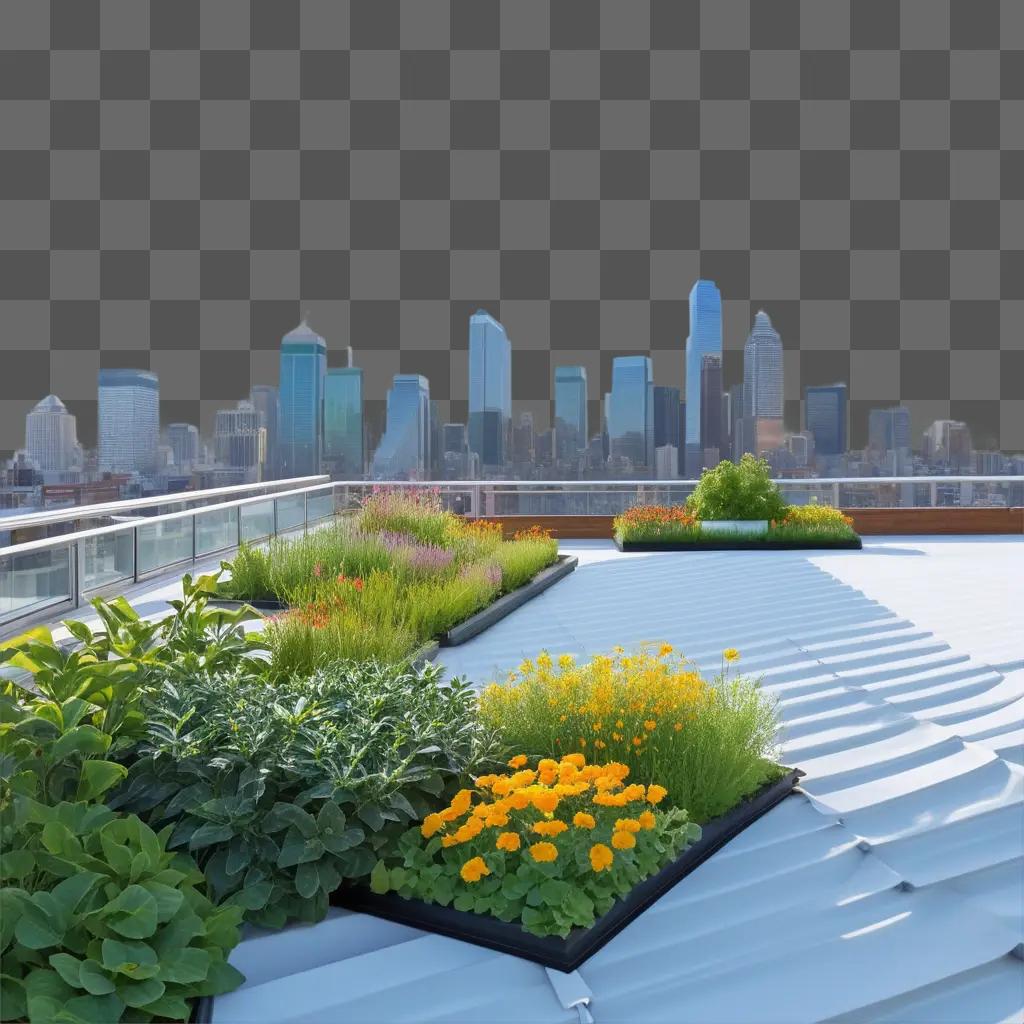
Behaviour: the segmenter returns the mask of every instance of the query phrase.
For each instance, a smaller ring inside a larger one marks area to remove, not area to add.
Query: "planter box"
[[[811,542],[777,541],[759,538],[741,539],[728,539],[724,538],[698,542],[664,542],[660,541],[624,542],[615,537],[614,542],[619,551],[628,552],[732,551],[791,550],[862,550],[862,543],[860,537],[835,542],[819,541]]]
[[[364,886],[344,886],[331,896],[332,904],[447,936],[520,957],[560,971],[569,972],[575,970],[635,918],[721,847],[790,794],[803,772],[790,769],[779,781],[768,784],[746,801],[704,826],[702,838],[654,875],[639,884],[588,929],[574,929],[565,940],[556,936],[537,937],[524,930],[518,922],[506,923],[493,917],[403,898],[394,893],[377,895]]]
[[[700,520],[700,529],[706,534],[721,535],[727,539],[733,537],[751,537],[762,536],[768,532],[769,520]]]
[[[538,573],[531,581],[501,597],[488,606],[457,625],[439,638],[440,646],[456,646],[468,641],[508,615],[523,604],[541,593],[572,572],[579,563],[575,556],[559,555],[555,563]]]

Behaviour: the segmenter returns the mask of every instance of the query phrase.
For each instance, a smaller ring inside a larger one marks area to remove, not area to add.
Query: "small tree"
[[[704,471],[694,492],[687,500],[687,509],[699,520],[782,520],[788,509],[777,487],[770,477],[770,470],[766,461],[747,453],[742,456],[739,464],[726,460],[713,469]]]

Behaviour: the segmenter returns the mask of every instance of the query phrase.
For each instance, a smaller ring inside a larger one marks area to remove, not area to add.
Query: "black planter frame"
[[[798,769],[787,769],[786,774],[776,781],[767,784],[738,806],[703,826],[702,838],[655,874],[640,883],[624,898],[619,900],[588,929],[576,928],[565,939],[555,936],[539,937],[526,932],[518,922],[506,923],[494,917],[404,898],[394,893],[379,895],[362,885],[343,886],[331,896],[332,904],[503,952],[564,972],[574,971],[652,904],[719,849],[790,794],[804,773]]]
[[[620,552],[734,551],[785,550],[862,550],[862,541],[858,536],[852,539],[832,542],[812,542],[757,540],[727,540],[702,542],[620,541],[617,536],[612,539]]]

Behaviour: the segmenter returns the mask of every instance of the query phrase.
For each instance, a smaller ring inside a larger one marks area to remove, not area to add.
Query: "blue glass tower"
[[[330,464],[330,470],[333,476],[345,479],[361,479],[364,471],[363,394],[363,372],[361,368],[349,367],[328,370],[325,378],[324,395],[324,460]]]
[[[847,388],[844,383],[827,386],[810,386],[805,389],[805,419],[806,429],[814,435],[815,451],[820,455],[839,455],[845,453],[847,446]]]
[[[425,479],[429,475],[430,459],[430,412],[429,383],[425,377],[413,374],[405,375],[394,376],[393,385],[387,394],[386,411],[386,429],[373,459],[372,474],[375,479]]]
[[[784,410],[784,367],[782,342],[767,313],[758,310],[744,350],[743,415],[752,417],[782,419]]]
[[[319,474],[322,451],[322,425],[324,382],[326,371],[326,342],[303,320],[297,328],[285,335],[282,341],[280,360],[278,442],[279,475],[284,479]]]
[[[469,318],[469,442],[471,451],[477,453],[482,467],[495,469],[504,466],[507,461],[511,422],[511,346],[503,326],[483,310],[479,310]]]
[[[159,385],[157,376],[151,372],[134,369],[100,369],[98,376],[98,431],[99,467],[101,471],[152,473],[156,470],[159,430]]]
[[[704,439],[701,435],[701,372],[703,357],[709,355],[722,357],[722,313],[721,294],[712,280],[698,280],[691,290],[689,298],[690,329],[685,352],[685,392],[686,410],[685,414],[686,464],[685,472],[688,477],[699,475],[703,457]]]
[[[651,471],[654,463],[654,412],[652,359],[642,356],[628,356],[614,358],[612,369],[612,388],[608,405],[609,456],[624,469]]]
[[[587,447],[588,439],[587,380],[585,368],[581,366],[556,366],[554,378],[556,459],[572,458]]]

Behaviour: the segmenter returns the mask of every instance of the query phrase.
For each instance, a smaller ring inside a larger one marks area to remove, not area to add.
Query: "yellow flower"
[[[528,759],[525,754],[521,754],[514,757],[507,762],[509,767],[515,769],[519,769],[523,767],[527,764]]]
[[[540,821],[533,824],[532,831],[536,834],[553,837],[567,830],[569,826],[564,822],[558,819],[550,821]]]
[[[421,826],[421,833],[424,838],[430,838],[439,830],[443,827],[444,822],[439,813],[429,814],[425,817]]]
[[[618,654],[624,654],[624,647],[620,646],[621,645],[616,645],[613,649],[613,653]]]
[[[642,739],[639,737],[634,737],[632,742],[635,747],[639,747],[642,743]]]
[[[644,786],[640,784],[631,784],[624,789],[622,794],[627,802],[630,802],[644,799]]]
[[[530,794],[523,791],[519,791],[510,795],[508,802],[512,809],[519,810],[524,810],[531,802]]]
[[[602,729],[602,723],[596,721],[592,726],[593,731],[598,732]]]
[[[585,758],[582,754],[576,753],[571,753],[566,755],[561,759],[563,763],[569,763],[574,765],[578,769],[582,769],[586,763]]]
[[[639,820],[628,818],[617,819],[615,825],[615,830],[635,833],[641,830],[641,824]]]
[[[627,801],[623,793],[616,794],[604,792],[599,792],[594,796],[592,801],[595,805],[615,807],[622,807],[626,805]]]
[[[646,810],[639,814],[637,819],[641,827],[646,830],[650,830],[656,828],[656,819],[654,814],[650,810]]]
[[[559,804],[559,797],[556,793],[549,791],[543,791],[532,795],[531,800],[534,807],[543,813],[553,813]]]
[[[529,851],[534,860],[540,862],[552,862],[558,857],[558,849],[551,842],[540,842],[530,846]]]
[[[597,749],[605,749],[607,745],[603,740],[597,739],[594,744]]]
[[[586,747],[587,743],[586,739],[580,736],[579,741],[579,745],[584,748]]]
[[[681,722],[676,722],[673,727],[675,732],[681,731],[683,727]]]
[[[655,805],[661,802],[667,794],[667,790],[659,785],[653,784],[647,787],[647,801]]]
[[[542,758],[538,763],[538,770],[542,772],[545,771],[558,770],[559,766],[558,762],[550,758]]]
[[[663,643],[659,648],[658,655],[659,653],[659,657],[664,657],[672,653],[674,649],[672,645],[667,643]]]
[[[723,650],[723,657],[725,661],[730,663],[739,660],[740,656],[740,652],[735,648],[729,648]]]
[[[636,842],[634,835],[630,832],[624,831],[617,831],[613,833],[611,841],[613,846],[617,849],[623,850],[633,848]]]
[[[482,876],[487,875],[491,873],[482,857],[477,856],[464,863],[460,871],[460,875],[465,882],[472,883],[479,881]]]
[[[622,720],[620,719],[616,721],[616,728],[620,729],[624,728],[624,724]]]
[[[617,742],[621,741],[622,738],[620,734],[614,731],[612,735],[613,741]]]
[[[490,775],[485,775],[478,777],[474,780],[475,784],[478,788],[488,788],[494,784],[499,777],[491,773]]]
[[[614,855],[608,846],[599,843],[592,846],[589,855],[592,868],[594,872],[599,872],[611,866],[614,860]]]
[[[462,789],[456,795],[450,803],[449,810],[457,817],[464,815],[470,808],[472,797],[472,791],[468,789]]]
[[[498,836],[495,844],[497,849],[513,852],[519,849],[521,844],[520,836],[514,832],[504,832]]]
[[[558,659],[558,666],[563,669],[568,669],[573,667],[575,660],[574,656],[570,654],[561,654]]]
[[[509,820],[508,815],[504,813],[495,813],[488,815],[484,820],[485,827],[503,827],[507,825]]]
[[[576,813],[573,819],[573,823],[576,827],[589,829],[593,829],[596,824],[595,818],[590,814],[581,811]]]
[[[656,724],[657,724],[655,720],[646,720],[644,723],[644,729],[647,731],[652,731],[656,728]]]

